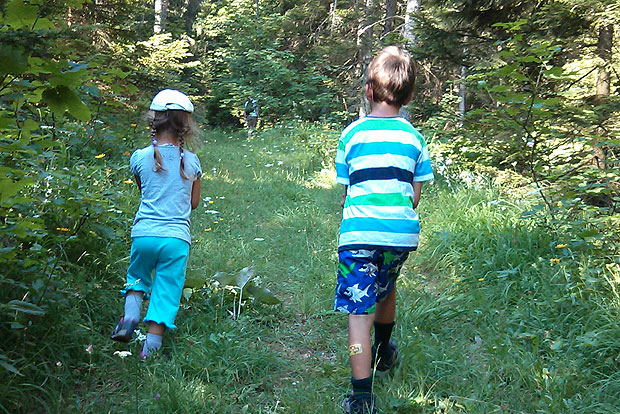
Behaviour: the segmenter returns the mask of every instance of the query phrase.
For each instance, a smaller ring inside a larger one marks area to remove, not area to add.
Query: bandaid
[[[349,356],[351,356],[358,355],[362,353],[362,345],[360,344],[354,344],[349,346]]]

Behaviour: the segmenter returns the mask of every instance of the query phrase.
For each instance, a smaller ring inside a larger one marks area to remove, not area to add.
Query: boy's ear
[[[402,106],[406,106],[412,99],[413,98],[413,94],[414,92],[412,91],[406,100],[403,104]]]
[[[367,84],[365,86],[365,90],[366,98],[367,98],[369,102],[374,102],[374,96],[372,88]]]

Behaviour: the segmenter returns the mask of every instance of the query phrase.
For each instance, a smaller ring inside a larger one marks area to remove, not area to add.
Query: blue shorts
[[[349,314],[369,314],[374,313],[376,303],[381,301],[393,290],[401,269],[410,252],[386,248],[374,250],[344,250],[339,252],[339,263],[336,288],[334,310]]]
[[[163,324],[169,329],[175,329],[174,320],[178,311],[185,278],[185,274],[189,255],[189,243],[181,239],[170,237],[145,237],[133,237],[132,242],[129,266],[127,272],[127,282],[125,288],[120,292],[124,295],[129,291],[139,291],[150,295],[150,299],[147,312],[144,321]]]

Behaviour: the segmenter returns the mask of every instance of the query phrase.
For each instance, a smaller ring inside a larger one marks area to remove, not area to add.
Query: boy
[[[346,185],[342,201],[343,213],[339,241],[339,264],[335,300],[335,310],[348,314],[349,352],[352,375],[352,395],[341,404],[346,413],[377,413],[372,390],[372,370],[387,371],[394,365],[398,354],[396,346],[390,339],[394,325],[395,309],[395,282],[409,253],[417,249],[420,226],[416,209],[420,198],[422,182],[434,179],[427,148],[422,135],[404,118],[398,117],[399,109],[412,99],[414,80],[413,66],[408,54],[395,46],[384,48],[373,60],[367,70],[366,94],[372,109],[369,115],[350,124],[343,132],[339,141],[336,158],[337,182]],[[370,332],[374,324],[375,344],[371,349]]]

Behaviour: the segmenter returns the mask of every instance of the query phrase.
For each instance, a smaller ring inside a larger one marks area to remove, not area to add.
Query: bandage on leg
[[[360,344],[353,344],[349,346],[349,356],[352,356],[362,354],[363,350],[362,349],[362,345]]]

